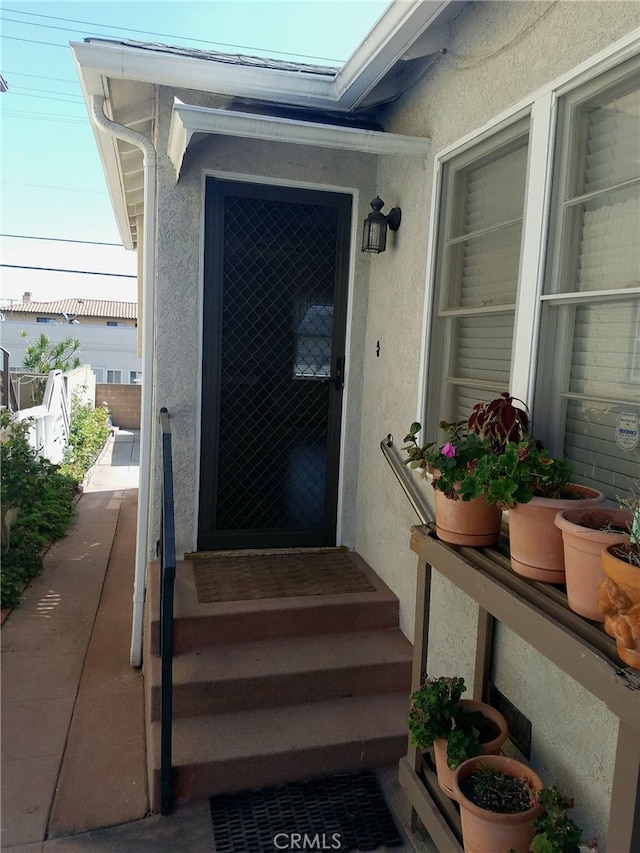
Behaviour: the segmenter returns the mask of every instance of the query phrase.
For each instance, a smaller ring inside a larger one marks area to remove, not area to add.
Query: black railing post
[[[176,567],[175,550],[171,433],[167,409],[163,407],[160,411],[160,421],[162,440],[162,496],[160,552],[161,556],[160,625],[161,683],[161,813],[165,815],[170,813],[173,803],[172,750],[172,693],[173,649],[173,607],[175,571]]]

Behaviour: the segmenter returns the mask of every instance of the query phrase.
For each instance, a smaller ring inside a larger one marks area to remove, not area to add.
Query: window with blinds
[[[520,123],[492,140],[448,162],[444,167],[441,220],[442,225],[436,265],[437,284],[430,366],[430,386],[439,388],[437,414],[433,416],[432,429],[440,419],[450,420],[466,418],[475,402],[490,399],[509,387],[522,234],[527,162],[527,123]]]
[[[620,432],[620,424],[640,423],[640,366],[639,362],[640,304],[637,293],[640,279],[640,78],[636,70],[630,74],[622,69],[569,95],[561,102],[551,224],[553,238],[546,276],[536,400],[546,398],[539,408],[536,401],[535,425],[541,422],[540,414],[548,425],[548,439],[575,464],[576,478],[596,485],[613,501],[630,490],[640,471],[640,448]]]

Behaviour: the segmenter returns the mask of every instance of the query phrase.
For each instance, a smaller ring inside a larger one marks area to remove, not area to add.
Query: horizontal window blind
[[[521,125],[496,141],[492,150],[478,148],[478,157],[469,163],[469,157],[449,163],[445,171],[445,197],[448,208],[443,212],[445,225],[439,251],[437,294],[440,309],[435,321],[440,328],[434,336],[433,368],[441,373],[438,421],[466,418],[475,402],[491,399],[509,386],[525,194],[528,138]]]
[[[577,233],[575,271],[571,289],[581,292],[606,289],[620,289],[639,285],[640,275],[640,178],[640,97],[636,89],[604,97],[599,105],[587,103],[580,110],[575,134],[577,144],[576,162],[582,165],[576,172],[578,180],[568,207],[568,234]],[[567,238],[566,247],[571,251],[571,240]]]
[[[618,417],[640,418],[640,300],[613,292],[639,286],[640,272],[640,102],[637,73],[612,84],[613,72],[607,84],[603,78],[601,93],[594,94],[596,85],[588,85],[566,97],[560,104],[560,135],[567,138],[568,145],[558,144],[552,217],[561,223],[557,243],[550,259],[545,291],[560,296],[569,290],[583,295],[578,303],[564,304],[562,299],[546,301],[541,325],[560,331],[552,335],[552,347],[540,354],[540,367],[536,384],[541,397],[546,385],[555,389],[546,418],[556,427],[561,439],[557,448],[572,462],[576,479],[598,487],[612,502],[629,494],[640,473],[640,448],[622,439],[618,429]],[[594,291],[612,291],[610,298],[594,300],[588,295]],[[556,445],[557,435],[547,434],[548,442]]]

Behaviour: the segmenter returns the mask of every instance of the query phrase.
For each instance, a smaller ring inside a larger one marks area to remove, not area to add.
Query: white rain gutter
[[[155,229],[156,221],[155,206],[157,154],[152,142],[143,134],[109,120],[104,113],[105,97],[93,95],[91,99],[91,115],[96,126],[104,132],[137,146],[143,152],[144,198],[142,245],[142,276],[143,370],[141,414],[139,494],[137,522],[132,631],[130,654],[130,664],[135,667],[140,666],[142,661],[143,619],[146,579],[150,492],[150,459],[153,395],[153,298],[155,278]]]

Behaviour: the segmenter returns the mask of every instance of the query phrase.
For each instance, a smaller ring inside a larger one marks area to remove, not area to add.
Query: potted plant
[[[459,804],[463,842],[466,853],[527,853],[536,833],[534,823],[544,812],[538,796],[543,787],[541,779],[524,763],[504,756],[473,757],[461,764],[454,773],[453,787],[455,798]]]
[[[490,705],[461,698],[466,688],[463,677],[426,678],[418,690],[411,695],[411,706],[408,722],[412,743],[423,751],[433,747],[438,784],[449,797],[453,797],[453,771],[467,758],[478,755],[497,754],[508,736],[508,727],[503,715]]]
[[[588,842],[584,840],[582,831],[568,814],[568,810],[572,808],[574,804],[573,799],[566,797],[556,785],[542,788],[537,798],[545,811],[534,822],[534,828],[536,832],[530,847],[530,853],[578,853],[582,850],[598,850],[598,845],[595,839]]]
[[[422,426],[417,422],[412,424],[405,438],[407,458],[404,464],[425,476],[431,473],[435,502],[436,530],[439,538],[449,543],[479,547],[495,544],[499,538],[502,516],[501,507],[494,501],[488,502],[484,485],[474,474],[479,461],[500,452],[507,442],[521,439],[528,432],[528,415],[526,410],[514,405],[522,402],[505,392],[489,403],[479,403],[475,405],[468,419],[450,423],[442,420],[439,425],[446,439],[441,443],[431,440],[421,447],[416,437]]]
[[[601,507],[588,509],[575,507],[560,511],[555,518],[555,524],[561,531],[563,542],[566,584],[568,605],[575,612],[589,619],[601,622],[605,619],[598,606],[599,586],[605,577],[602,567],[601,551],[609,545],[629,541],[628,526],[632,517],[630,510]]]
[[[476,487],[485,489],[489,503],[496,502],[509,511],[509,545],[512,569],[517,573],[528,578],[551,583],[565,583],[563,542],[560,530],[555,527],[554,520],[559,511],[574,507],[578,499],[582,509],[603,505],[605,499],[603,493],[598,490],[572,482],[571,466],[565,458],[553,458],[538,440],[528,437],[518,442],[508,442],[500,453],[479,460],[473,474],[477,481]]]
[[[621,505],[631,511],[632,517],[629,526],[629,541],[608,546],[601,553],[603,571],[606,577],[600,584],[598,606],[604,617],[604,627],[606,632],[616,639],[617,653],[624,662],[636,669],[640,669],[640,495],[635,491],[630,498],[621,501]]]

